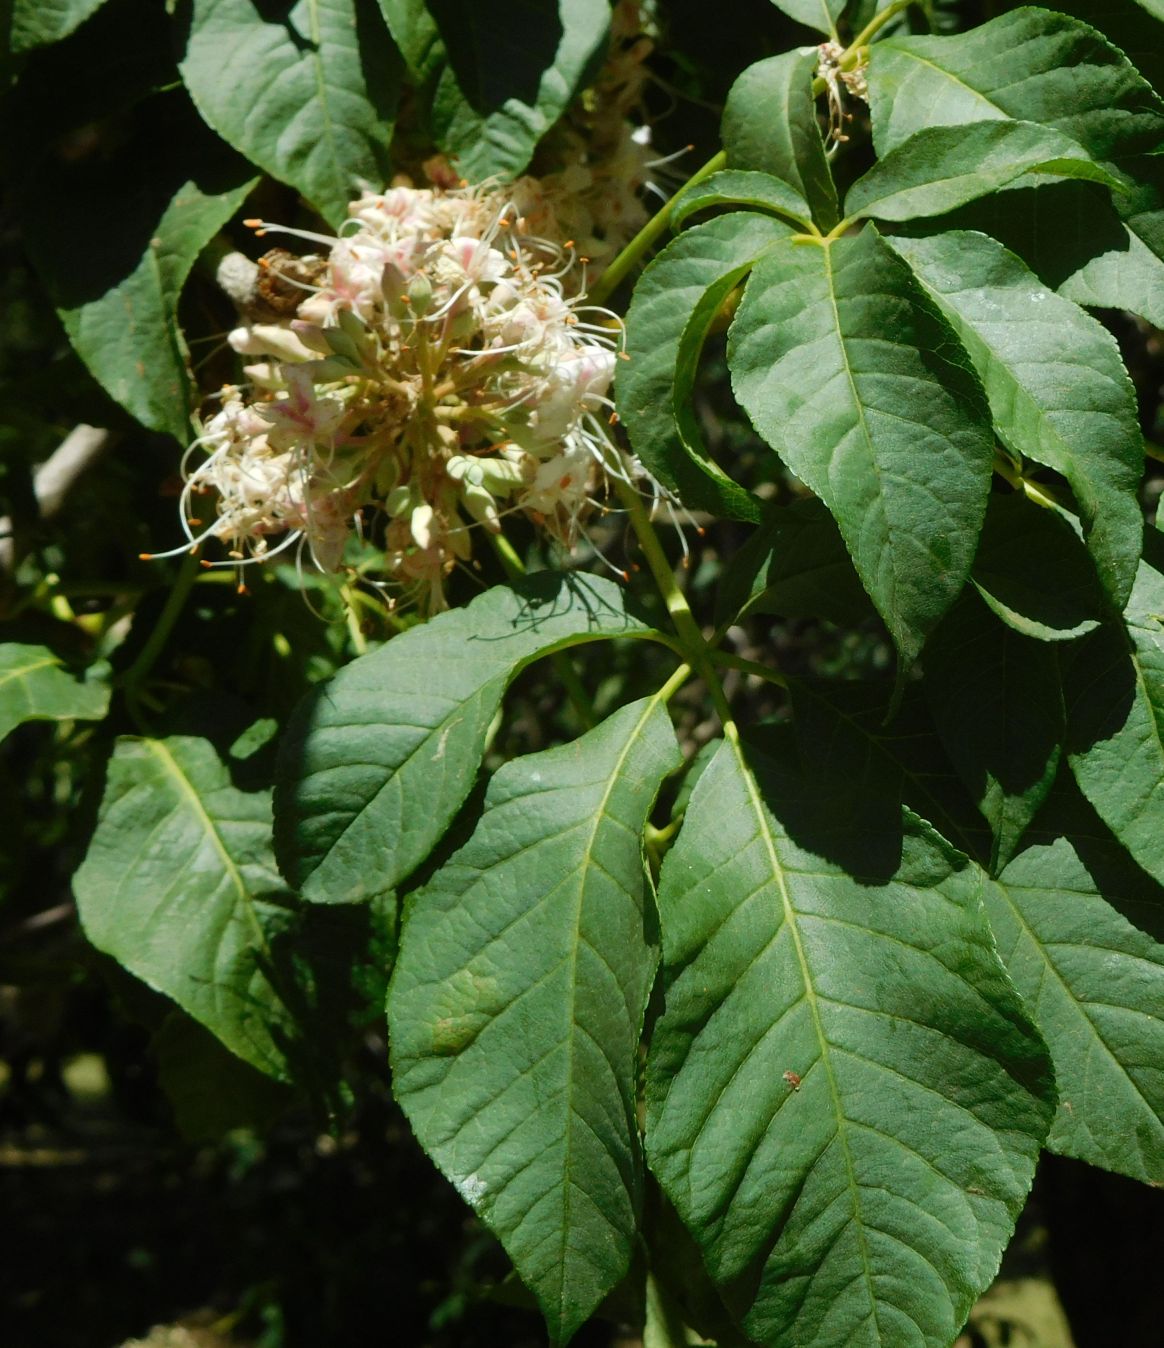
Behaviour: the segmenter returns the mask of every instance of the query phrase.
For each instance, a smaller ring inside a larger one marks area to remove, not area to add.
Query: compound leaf
[[[354,901],[396,886],[428,855],[471,790],[492,718],[511,679],[532,660],[573,644],[614,636],[645,636],[653,630],[628,609],[625,592],[615,583],[594,576],[545,572],[511,587],[495,586],[463,608],[443,614],[394,638],[384,647],[353,662],[310,694],[295,712],[281,745],[275,797],[275,845],[282,869],[306,899],[322,902]]]
[[[6,643],[0,646],[0,741],[18,725],[29,720],[101,720],[107,711],[110,694],[108,685],[99,681],[81,682],[64,669],[64,661],[44,646]]]
[[[653,474],[678,494],[688,509],[707,509],[716,514],[757,521],[760,503],[699,450],[695,427],[689,411],[691,381],[704,336],[717,309],[765,251],[792,231],[787,225],[768,216],[740,210],[683,231],[650,263],[637,283],[626,321],[626,349],[630,359],[619,367],[616,380],[617,407],[635,452]],[[681,357],[685,363],[681,380],[679,369]]]
[[[30,178],[19,199],[26,239],[71,342],[95,378],[116,401],[143,424],[187,442],[194,396],[187,351],[176,318],[181,292],[201,251],[238,209],[255,182],[253,170],[207,131],[185,100],[172,95],[158,101],[151,137],[109,158],[84,160],[63,173],[53,159]],[[88,222],[85,248],[77,249],[69,220],[82,210]],[[173,155],[171,136],[183,143],[183,156]]]
[[[661,780],[682,763],[668,717],[658,697],[627,706],[573,744],[513,761],[495,773],[474,835],[411,901],[388,1004],[395,1092],[426,1151],[501,1239],[525,1283],[538,1297],[556,1344],[566,1341],[627,1271],[636,1239],[642,1182],[635,1104],[637,1043],[657,957],[644,932],[644,870],[640,836]]]
[[[894,245],[953,326],[971,356],[987,394],[999,436],[1015,452],[1063,473],[1073,489],[1083,522],[1084,535],[1102,581],[1117,607],[1122,607],[1132,586],[1140,551],[1142,519],[1137,493],[1144,457],[1135,393],[1114,339],[1105,328],[1071,302],[1047,291],[1019,259],[984,233],[955,231],[927,238],[895,240]]]
[[[894,36],[872,46],[867,76],[874,143],[881,156],[922,129],[1007,118],[1036,122],[1070,136],[1100,162],[1156,150],[1164,139],[1164,104],[1123,54],[1086,23],[1046,9],[1026,6],[956,36]]]
[[[820,131],[812,88],[818,56],[816,51],[792,51],[757,62],[739,75],[728,95],[721,126],[721,136],[729,168],[761,171],[786,182],[811,204],[816,223],[825,231],[837,224],[837,198]]]
[[[658,893],[664,944],[665,1009],[654,1030],[647,1070],[648,1154],[652,1169],[703,1250],[709,1271],[750,1337],[777,1348],[806,1344],[911,1344],[948,1348],[976,1296],[993,1276],[1028,1187],[1054,1105],[1049,1062],[996,955],[981,905],[977,872],[912,815],[880,834],[864,834],[869,866],[844,869],[829,858],[837,845],[852,846],[825,790],[814,798],[777,736],[758,744],[725,743],[695,788],[679,838],[665,860]]]
[[[391,176],[390,139],[400,83],[400,58],[368,0],[286,0],[260,9],[249,0],[193,0],[189,35],[181,69],[187,88],[207,123],[242,154],[276,178],[296,188],[337,228],[346,217],[346,208],[363,179],[379,188]]]
[[[833,513],[864,585],[908,665],[967,579],[986,505],[993,450],[985,400],[954,333],[919,292],[908,271],[871,227],[857,235],[820,246],[787,243],[769,249],[752,273],[729,334],[729,361],[735,393],[757,430]]]
[[[1068,192],[1064,211],[1059,188],[1040,188],[1039,193],[1055,192],[1037,251],[1057,273],[1053,282],[1065,296],[1081,304],[1126,308],[1157,324],[1164,323],[1164,211],[1159,188],[1159,167],[1151,157],[1164,141],[1164,104],[1123,53],[1086,24],[1065,15],[1029,6],[1001,16],[971,31],[951,37],[894,37],[874,45],[867,77],[874,141],[882,155],[922,128],[1004,118],[1035,121],[1066,134],[1084,146],[1093,159],[1114,168],[1127,188],[1108,202],[1092,194]],[[1005,214],[1011,205],[1021,227],[1033,225],[1036,214],[1031,203],[1000,196],[996,207]],[[1043,274],[1044,267],[1034,253],[1025,254]]]

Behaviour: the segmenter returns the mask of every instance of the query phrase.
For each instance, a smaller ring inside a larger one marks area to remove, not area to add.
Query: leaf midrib
[[[838,1139],[843,1153],[864,1281],[878,1340],[883,1342],[879,1314],[880,1307],[873,1284],[871,1262],[862,1214],[860,1192],[847,1131],[848,1121],[841,1104],[840,1091],[831,1057],[832,1046],[825,1033],[815,986],[799,929],[797,918],[762,800],[759,796],[754,777],[743,751],[735,724],[730,721],[725,728],[725,739],[731,744],[757,823],[758,835],[762,840],[779,893],[785,922],[789,930],[805,990],[805,997],[820,1050],[820,1058],[828,1083]]]

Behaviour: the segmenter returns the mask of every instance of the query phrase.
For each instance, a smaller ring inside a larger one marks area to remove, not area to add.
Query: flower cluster
[[[629,477],[639,471],[608,442],[609,388],[622,335],[618,318],[581,302],[576,253],[532,232],[514,190],[488,186],[445,190],[395,186],[382,193],[366,192],[349,207],[350,221],[338,238],[300,235],[327,250],[300,259],[276,249],[266,260],[266,310],[229,335],[233,348],[248,358],[249,395],[231,386],[186,457],[182,515],[190,547],[215,537],[227,545],[231,566],[265,559],[298,544],[322,570],[338,570],[348,538],[380,512],[384,527],[384,577],[427,613],[445,606],[444,583],[457,561],[470,558],[473,527],[496,531],[505,512],[522,511],[567,545],[573,542],[607,474]],[[194,497],[214,492],[217,516],[210,524],[197,519]],[[277,227],[250,221],[263,232]]]

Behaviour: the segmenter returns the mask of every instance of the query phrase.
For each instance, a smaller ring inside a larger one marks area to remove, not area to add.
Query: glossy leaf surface
[[[554,1342],[565,1342],[626,1272],[635,1245],[642,1181],[634,1097],[638,1038],[657,956],[644,931],[644,871],[640,836],[662,777],[681,761],[667,714],[657,697],[625,707],[575,743],[511,762],[492,778],[481,820],[470,840],[412,900],[388,1003],[395,1092],[427,1152],[501,1239],[546,1316]]]
[[[510,588],[496,586],[462,609],[450,611],[393,639],[382,649],[353,662],[300,704],[282,740],[276,788],[276,845],[282,869],[307,899],[324,902],[354,901],[393,887],[426,858],[471,790],[489,727],[509,681],[531,660],[578,642],[623,635],[645,635],[651,627],[628,610],[624,589],[602,578],[545,572]]]
[[[752,273],[729,334],[729,362],[735,394],[757,429],[791,469],[819,495],[835,517],[862,580],[907,665],[963,585],[969,571],[989,489],[992,442],[984,398],[953,333],[920,297],[910,274],[873,229],[823,246],[785,244],[771,250]]]
[[[923,239],[895,241],[894,245],[947,317],[970,353],[988,396],[998,434],[1013,451],[1060,471],[1072,486],[1081,514],[1085,537],[1104,585],[1118,607],[1127,599],[1136,570],[1142,527],[1137,491],[1145,460],[1135,393],[1114,339],[1099,323],[1070,302],[1046,290],[1020,260],[987,235],[958,231]]]
[[[1029,173],[1082,178],[1118,186],[1118,181],[1092,160],[1085,149],[1065,135],[1032,122],[987,120],[953,127],[935,126],[919,131],[887,152],[847,193],[844,208],[848,217],[867,216],[889,221],[902,221],[922,216],[942,214],[1006,186]]]
[[[721,134],[729,168],[761,171],[789,183],[812,207],[817,224],[827,230],[837,223],[837,198],[818,123],[812,87],[818,53],[794,51],[760,61],[744,70],[731,88],[723,114]]]
[[[701,341],[717,309],[767,249],[790,233],[789,226],[770,217],[742,210],[688,229],[671,242],[645,270],[636,287],[626,319],[626,348],[630,359],[617,371],[616,392],[618,410],[636,455],[664,483],[676,491],[688,509],[706,509],[738,518],[759,519],[759,504],[749,491],[738,485],[693,442],[693,429],[688,412],[690,385]],[[687,383],[683,389],[677,384],[680,359],[687,356]]]
[[[751,1337],[777,1348],[816,1342],[834,1345],[914,1344],[948,1348],[978,1292],[990,1281],[1028,1187],[1050,1116],[1050,1074],[1044,1051],[993,951],[974,874],[916,818],[860,839],[868,864],[842,867],[829,858],[853,843],[826,797],[814,796],[775,738],[762,747],[725,744],[696,786],[682,832],[665,862],[660,884],[666,1008],[655,1029],[648,1066],[648,1152],[653,1169],[703,1250],[709,1270]]]

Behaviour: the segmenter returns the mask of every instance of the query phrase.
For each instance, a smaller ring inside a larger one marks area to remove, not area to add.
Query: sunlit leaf
[[[734,392],[758,431],[833,513],[862,580],[907,664],[960,590],[969,572],[989,490],[992,441],[984,398],[954,333],[921,297],[910,274],[872,228],[823,246],[784,243],[770,249],[752,272],[728,337]]]
[[[1046,290],[1020,260],[986,235],[961,230],[924,239],[899,240],[894,243],[957,332],[973,360],[988,397],[998,434],[1012,450],[1064,474],[1076,495],[1087,543],[1105,588],[1120,607],[1130,591],[1140,551],[1142,519],[1137,494],[1144,458],[1135,392],[1115,341],[1103,326],[1072,303]]]
[[[688,509],[707,509],[737,518],[759,519],[759,502],[707,456],[696,438],[689,407],[695,360],[714,313],[767,248],[790,233],[790,227],[774,218],[739,210],[684,231],[655,258],[638,281],[626,320],[626,347],[629,358],[617,372],[616,389],[618,411],[636,454],[656,477],[677,492]],[[678,385],[679,362],[686,356],[684,387]]]
[[[249,0],[193,0],[188,41],[181,67],[186,86],[206,121],[242,154],[276,178],[295,187],[336,227],[346,218],[346,207],[364,180],[379,188],[392,176],[389,148],[399,86],[400,60],[370,0],[283,0],[260,9]]]
[[[1049,1063],[993,948],[973,871],[915,818],[853,842],[826,795],[813,795],[776,737],[758,746],[726,743],[695,789],[682,832],[663,865],[659,897],[664,943],[665,1010],[655,1028],[648,1065],[648,1153],[652,1168],[697,1240],[721,1292],[752,1338],[769,1345],[906,1343],[948,1348],[978,1293],[991,1281],[1026,1193],[1053,1106]],[[847,870],[832,858],[854,847],[866,860]]]
[[[397,885],[430,853],[471,790],[492,718],[511,679],[532,660],[573,644],[616,636],[643,636],[652,629],[628,609],[626,592],[614,582],[592,576],[544,572],[511,588],[496,586],[463,608],[447,612],[394,638],[380,650],[358,659],[313,692],[297,710],[282,740],[276,790],[276,845],[282,870],[307,899],[323,902],[355,901]]]
[[[681,762],[668,716],[657,698],[627,706],[573,744],[514,761],[494,775],[475,835],[412,901],[388,1003],[395,1091],[425,1149],[499,1237],[544,1311],[555,1344],[567,1340],[625,1273],[635,1244],[642,1183],[635,1105],[636,1048],[657,955],[645,934],[642,828],[663,776]]]
[[[837,198],[820,131],[812,88],[817,59],[816,51],[794,51],[762,60],[747,68],[737,79],[728,95],[720,132],[730,168],[761,171],[789,183],[811,206],[818,226],[827,230],[837,223]]]

